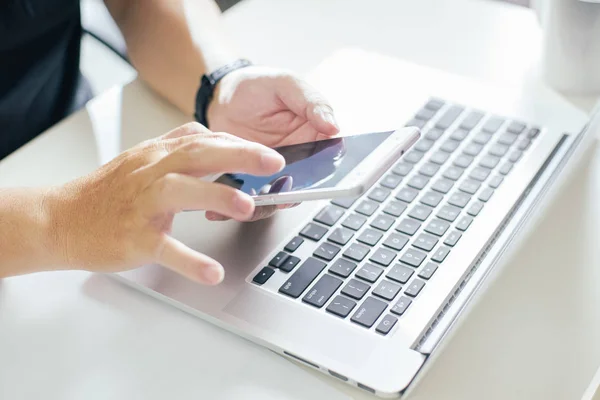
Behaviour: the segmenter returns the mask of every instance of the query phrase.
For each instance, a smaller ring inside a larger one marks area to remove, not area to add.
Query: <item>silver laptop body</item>
[[[289,358],[384,398],[405,395],[435,358],[462,312],[491,271],[500,267],[516,238],[526,235],[536,216],[564,179],[587,144],[588,118],[549,91],[535,90],[536,94],[492,87],[441,72],[376,55],[350,50],[335,54],[318,68],[309,80],[332,101],[344,134],[390,130],[409,124],[422,127],[422,139],[372,190],[353,202],[310,202],[257,223],[215,223],[206,221],[202,213],[186,213],[176,218],[173,234],[184,243],[219,260],[227,268],[224,282],[216,287],[201,287],[155,264],[117,275],[120,281]],[[369,76],[369,83],[356,82],[356,76]],[[136,129],[135,122],[123,128]]]

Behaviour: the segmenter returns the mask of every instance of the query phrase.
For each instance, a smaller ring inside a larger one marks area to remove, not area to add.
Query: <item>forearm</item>
[[[235,53],[229,45],[220,29],[220,11],[213,0],[104,0],[126,39],[129,56],[141,77],[155,90],[187,114],[191,115],[194,111],[195,95],[200,83],[200,78],[206,71],[210,71],[235,58]]]
[[[57,268],[60,262],[54,251],[53,225],[44,201],[44,191],[39,189],[0,189],[0,278]]]

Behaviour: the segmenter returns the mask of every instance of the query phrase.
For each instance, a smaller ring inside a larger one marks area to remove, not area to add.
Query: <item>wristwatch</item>
[[[252,65],[251,62],[245,59],[239,59],[223,66],[208,75],[204,74],[201,79],[201,83],[196,95],[195,114],[195,119],[201,124],[208,128],[208,123],[206,113],[211,100],[212,100],[215,88],[218,82],[225,76],[235,70]]]

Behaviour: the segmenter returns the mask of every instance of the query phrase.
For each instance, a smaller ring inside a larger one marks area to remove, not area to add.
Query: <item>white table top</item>
[[[365,394],[285,360],[261,348],[106,278],[83,272],[55,272],[0,280],[0,398],[93,399],[169,398],[254,399],[325,399],[372,398]],[[584,162],[584,168],[553,204],[532,236],[479,300],[413,394],[414,399],[572,399],[581,397],[600,362],[600,299],[597,242],[600,232],[600,211],[596,205],[600,190],[600,151],[593,148]],[[536,91],[541,84],[535,75],[539,34],[534,15],[527,10],[484,1],[404,0],[287,0],[247,0],[227,13],[225,23],[248,56],[261,62],[283,66],[307,73],[332,51],[345,45],[354,45],[468,76]],[[160,110],[169,108],[164,102],[152,100],[152,109],[137,109],[134,104],[119,104],[119,89],[97,99],[91,113],[92,123],[83,112],[69,119],[0,165],[0,185],[42,183],[32,165],[52,165],[53,174],[44,173],[44,182],[61,181],[90,171],[100,158],[109,157],[122,143],[105,138],[103,148],[97,150],[92,129],[94,118],[108,119],[118,125],[120,111],[146,116],[157,130],[184,120],[161,115]],[[125,94],[143,90],[136,82],[124,89]],[[543,280],[546,274],[564,274],[564,280]],[[577,102],[589,108],[588,98]],[[112,134],[95,129],[96,136]],[[549,272],[547,265],[560,266]]]

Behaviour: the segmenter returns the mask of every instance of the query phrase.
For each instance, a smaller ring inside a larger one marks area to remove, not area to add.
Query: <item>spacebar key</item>
[[[295,298],[299,297],[321,272],[325,268],[326,264],[314,258],[308,258],[286,282],[280,287],[279,292]]]

